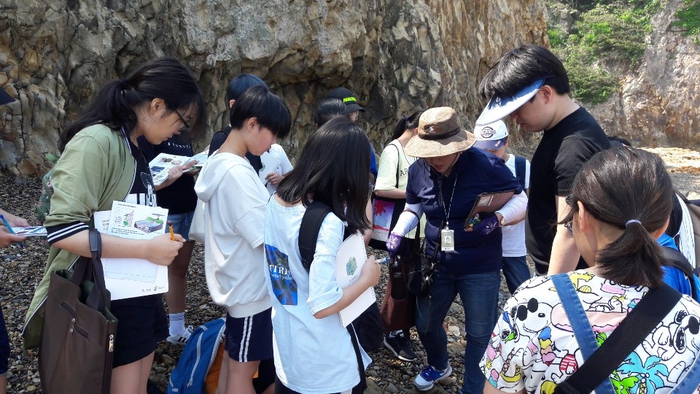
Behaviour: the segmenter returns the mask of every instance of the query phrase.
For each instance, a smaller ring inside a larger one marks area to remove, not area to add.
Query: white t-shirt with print
[[[343,295],[343,291],[336,282],[336,253],[342,242],[345,226],[338,217],[331,213],[326,216],[320,229],[313,261],[309,272],[303,267],[298,246],[299,229],[306,209],[300,204],[289,207],[282,206],[273,196],[269,202],[266,210],[264,231],[265,245],[265,258],[267,269],[266,281],[273,306],[273,341],[275,364],[277,376],[286,387],[301,393],[324,393],[341,392],[354,388],[360,381],[355,354],[350,335],[342,325],[337,313],[321,319],[314,318],[313,314],[337,303]],[[362,351],[364,366],[372,360]]]
[[[505,392],[514,392],[524,389],[529,393],[552,392],[555,385],[563,381],[574,372],[583,362],[581,351],[554,285],[549,277],[536,277],[525,282],[508,301],[492,334],[491,340],[480,365],[488,383]],[[700,355],[700,306],[685,294],[674,308],[621,365],[610,377],[618,392],[640,393],[645,388],[647,394],[666,393],[685,377],[690,366]],[[648,290],[646,286],[623,286],[581,269],[568,274],[572,281],[598,341],[606,339],[634,307]]]
[[[525,242],[525,220],[513,225],[506,226],[502,228],[502,255],[505,257],[518,257],[525,256],[527,253]],[[506,166],[510,169],[514,176],[516,176],[515,155],[510,154],[508,160],[505,162]],[[525,189],[529,189],[530,181],[530,162],[525,159]]]

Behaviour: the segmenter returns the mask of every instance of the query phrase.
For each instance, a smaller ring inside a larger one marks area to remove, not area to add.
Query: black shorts
[[[256,393],[263,393],[270,385],[275,383],[276,375],[275,367],[273,358],[265,360],[261,360],[258,369],[258,376],[253,379],[253,385]]]
[[[8,370],[10,350],[9,338],[3,314],[0,308],[0,376],[6,374]]]
[[[111,304],[110,310],[118,320],[114,346],[113,368],[128,364],[139,360],[147,356],[156,349],[158,343],[166,338],[168,334],[167,321],[161,295],[152,295],[143,297],[114,301]]]
[[[230,358],[239,362],[244,362],[266,360],[273,357],[272,336],[271,308],[254,315],[243,318],[234,318],[227,314],[226,323],[226,334],[225,349]]]

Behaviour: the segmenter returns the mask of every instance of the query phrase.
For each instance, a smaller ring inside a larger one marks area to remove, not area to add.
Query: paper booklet
[[[362,268],[367,260],[367,253],[365,248],[364,239],[360,233],[356,233],[347,238],[341,245],[336,255],[336,276],[338,285],[342,288],[349,286],[359,278]],[[345,327],[353,321],[370,306],[376,302],[376,296],[373,288],[370,287],[348,306],[340,311],[339,315],[342,325]]]
[[[37,236],[40,237],[47,237],[47,231],[45,227],[41,226],[28,226],[26,227],[12,227],[13,232],[18,236],[29,237]]]
[[[106,258],[102,257],[106,286],[111,294],[111,299],[116,300],[168,292],[168,266],[157,265],[145,259],[131,258]],[[165,234],[167,227],[167,209],[114,201],[111,211],[103,211],[95,212],[94,219],[96,229],[102,233],[129,239],[150,239]]]
[[[191,157],[162,153],[158,155],[148,164],[154,181],[154,185],[157,186],[165,182],[168,178],[168,172],[171,167],[178,165],[183,165],[192,161],[198,161],[190,170],[200,168],[203,166],[208,157],[208,151],[203,151]]]

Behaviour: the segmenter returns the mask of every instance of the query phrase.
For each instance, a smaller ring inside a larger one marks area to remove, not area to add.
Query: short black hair
[[[257,76],[252,74],[240,74],[229,81],[226,91],[227,103],[227,107],[230,100],[236,100],[249,88],[253,86],[262,86],[267,87],[264,81]]]
[[[253,86],[245,91],[234,104],[230,112],[230,123],[232,129],[240,129],[245,121],[247,119],[255,117],[262,127],[267,127],[278,138],[285,138],[291,129],[291,115],[289,109],[283,101],[266,87],[262,86]]]
[[[529,44],[514,49],[502,55],[488,72],[479,85],[479,94],[486,99],[497,97],[501,98],[514,96],[521,90],[539,80],[545,79],[544,85],[550,85],[558,94],[568,94],[571,90],[567,73],[563,64],[552,52],[541,46]]]
[[[277,193],[280,198],[287,202],[301,201],[307,207],[312,200],[322,202],[330,207],[335,215],[348,223],[348,228],[351,233],[372,227],[365,213],[371,190],[369,184],[370,143],[363,130],[345,116],[338,116],[326,123],[309,137],[293,170],[285,176],[278,186]]]
[[[313,117],[316,127],[320,127],[322,126],[331,119],[337,116],[345,116],[347,113],[346,108],[348,107],[343,102],[343,101],[337,98],[325,98],[319,102],[319,104],[315,112]]]

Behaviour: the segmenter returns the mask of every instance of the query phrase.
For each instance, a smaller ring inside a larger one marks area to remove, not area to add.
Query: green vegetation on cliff
[[[670,24],[683,30],[683,35],[688,36],[693,35],[697,36],[694,39],[696,44],[700,44],[700,18],[700,0],[684,0],[684,7],[676,11],[675,15],[677,20]]]
[[[558,9],[563,5],[569,7],[574,18],[573,24],[568,27],[557,24],[549,24],[549,38],[553,51],[563,60],[569,74],[574,96],[581,101],[589,103],[599,103],[607,100],[617,88],[619,76],[608,70],[630,69],[638,66],[646,48],[645,37],[651,31],[650,18],[660,7],[659,0],[596,0],[591,1],[573,1],[550,3],[550,9]]]

